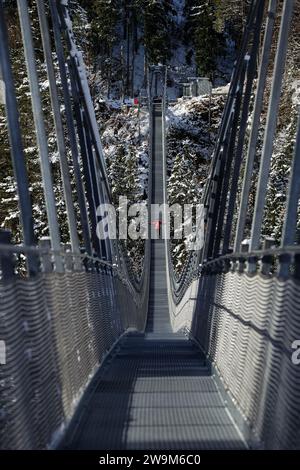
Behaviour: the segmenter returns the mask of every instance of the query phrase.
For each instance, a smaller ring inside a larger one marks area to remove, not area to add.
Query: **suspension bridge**
[[[61,244],[34,48],[27,0],[17,0],[45,196],[50,238],[36,241],[27,173],[4,11],[5,3],[0,2],[0,69],[5,88],[6,116],[23,233],[23,244],[13,245],[9,231],[0,231],[0,339],[5,345],[5,360],[0,366],[0,449],[7,449],[248,449],[300,449],[300,366],[292,362],[293,342],[300,340],[299,305],[300,250],[296,242],[297,219],[300,190],[300,134],[298,125],[289,179],[289,185],[280,247],[270,246],[262,239],[262,224],[281,94],[294,1],[253,0],[235,68],[202,201],[205,209],[204,246],[200,251],[191,252],[180,276],[174,271],[169,240],[149,238],[145,242],[142,274],[138,279],[122,246],[117,240],[100,241],[96,235],[98,205],[112,201],[105,162],[82,55],[77,49],[67,1],[36,0],[59,156],[70,238],[70,245]],[[168,203],[166,127],[167,91],[165,79],[162,98],[154,100],[149,86],[149,162],[148,203]],[[255,206],[249,244],[243,245],[261,115],[267,84],[267,74],[274,49],[275,58],[259,173],[255,190]],[[71,174],[75,180],[81,231],[79,235],[71,187]],[[14,263],[21,254],[26,261],[26,274],[18,272]],[[280,31],[277,41],[274,35],[275,18],[280,18]],[[238,184],[243,169],[242,188]],[[251,112],[251,131],[247,132]]]

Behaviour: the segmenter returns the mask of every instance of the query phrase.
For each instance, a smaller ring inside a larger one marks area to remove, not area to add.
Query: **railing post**
[[[273,257],[272,255],[263,255],[261,261],[261,273],[265,275],[269,275],[270,274],[272,265]]]
[[[279,256],[279,262],[278,277],[281,278],[285,278],[289,277],[290,273],[291,257],[291,255],[287,253],[285,253]]]
[[[243,257],[239,257],[238,262],[238,271],[239,273],[243,273],[245,269],[245,258]]]
[[[242,253],[246,253],[249,252],[250,240],[248,239],[244,239],[241,244],[241,251]]]
[[[240,248],[241,253],[248,253],[249,251],[249,239],[246,239],[242,241]],[[240,273],[244,272],[245,268],[246,257],[239,257],[238,272]]]
[[[257,264],[258,258],[255,256],[250,256],[248,259],[248,263],[247,270],[248,274],[255,274],[257,271]]]
[[[272,237],[268,237],[266,236],[264,240],[263,246],[263,250],[269,250],[275,248],[275,239]]]
[[[64,256],[64,260],[65,270],[69,272],[75,271],[74,270],[74,261],[72,251],[72,246],[69,244],[65,244],[63,248],[64,248],[65,255]]]
[[[53,271],[53,265],[51,251],[51,242],[49,237],[44,237],[40,239],[39,243],[39,247],[41,251],[40,257],[41,263],[41,268],[43,273],[52,273]]]
[[[235,271],[236,265],[236,259],[233,259],[232,261],[228,259],[225,259],[223,263],[222,272],[224,273],[228,273],[230,271]]]
[[[273,256],[271,255],[264,255],[261,260],[261,273],[265,275],[269,275],[270,273],[271,268],[273,260]],[[271,237],[265,237],[263,247],[263,251],[266,251],[271,249],[275,247],[275,239]]]
[[[0,266],[2,274],[2,277],[4,282],[9,281],[13,279],[15,275],[14,270],[14,256],[12,252],[10,251],[5,252],[5,251],[0,250]],[[4,244],[8,246],[8,247],[11,246],[11,242],[12,236],[11,231],[7,230],[0,229],[0,244]]]

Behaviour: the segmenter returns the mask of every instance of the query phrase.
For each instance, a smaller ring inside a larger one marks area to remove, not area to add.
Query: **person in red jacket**
[[[158,238],[160,238],[162,222],[162,221],[158,219],[153,221],[152,220],[151,225],[153,225],[158,235],[157,239]]]

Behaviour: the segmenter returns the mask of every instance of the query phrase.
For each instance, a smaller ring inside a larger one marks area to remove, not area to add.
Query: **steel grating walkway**
[[[193,342],[187,339],[183,333],[174,334],[171,329],[168,307],[164,242],[156,239],[152,244],[150,292],[148,320],[145,334],[129,334],[123,337],[99,371],[90,389],[86,394],[64,440],[63,448],[102,450],[144,449],[148,450],[237,449],[247,447],[244,442],[227,409],[207,364],[204,356]],[[153,175],[153,202],[162,202],[162,157],[161,112],[158,105],[154,110]]]

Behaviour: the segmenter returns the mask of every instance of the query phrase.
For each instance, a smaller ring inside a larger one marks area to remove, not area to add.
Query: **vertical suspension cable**
[[[58,253],[61,250],[59,229],[56,210],[56,205],[48,149],[48,144],[44,121],[39,85],[32,34],[27,0],[17,0],[25,55],[27,69],[30,88],[32,105],[37,141],[39,152],[44,191],[51,243],[52,248],[55,252],[54,258],[55,260],[55,267],[57,272],[63,272],[63,265],[62,260]]]
[[[210,189],[210,183],[213,177],[217,163],[219,153],[221,149],[224,136],[228,127],[228,122],[232,112],[232,108],[236,93],[236,85],[240,74],[249,40],[250,33],[251,33],[256,14],[257,9],[261,0],[251,0],[250,11],[244,33],[240,51],[233,70],[230,85],[228,96],[222,117],[217,140],[216,148],[212,160],[210,174],[208,180],[208,184],[205,185],[202,201],[205,206],[207,205],[207,200],[209,196]]]
[[[243,157],[243,149],[245,141],[245,137],[249,112],[249,109],[254,78],[256,70],[256,64],[260,42],[260,35],[264,10],[264,2],[260,2],[254,30],[253,33],[253,43],[251,49],[249,62],[247,72],[247,78],[245,91],[243,101],[242,111],[237,146],[234,156],[234,164],[232,177],[230,187],[229,199],[228,203],[226,223],[225,225],[223,242],[222,253],[225,254],[228,252],[231,239],[231,235],[232,225],[235,207],[238,188],[239,175]]]
[[[4,10],[2,0],[0,0],[0,67],[5,88],[5,103],[8,126],[8,130],[11,149],[11,153],[15,177],[17,182],[18,200],[23,237],[25,245],[34,246],[36,242],[34,233],[32,207],[29,189],[28,177],[23,148],[18,109],[13,77],[8,49],[8,39],[7,30],[4,17]],[[38,258],[31,254],[27,254],[27,261],[28,271],[31,276],[37,273],[39,265]]]
[[[81,52],[77,50],[72,29],[72,23],[67,6],[66,2],[62,2],[58,5],[59,9],[59,14],[65,33],[70,54],[70,59],[76,71],[78,86],[82,96],[87,119],[91,130],[91,135],[95,149],[97,159],[102,175],[108,197],[111,197],[106,171],[104,156],[97,123],[87,77],[85,66]]]
[[[245,58],[239,82],[237,88],[236,99],[234,105],[234,109],[232,123],[228,138],[230,143],[226,147],[226,152],[223,153],[222,158],[220,173],[222,176],[219,186],[219,190],[217,190],[215,203],[216,205],[216,209],[213,216],[210,237],[210,248],[208,255],[215,257],[219,255],[219,253],[223,228],[229,189],[232,163],[235,150],[236,139],[240,118],[240,114],[244,89],[246,71],[249,66],[248,58]]]
[[[208,179],[203,195],[202,202],[205,208],[208,212],[204,248],[202,254],[202,261],[206,260],[206,258],[212,255],[215,238],[211,236],[211,230],[215,232],[216,226],[213,224],[212,217],[216,223],[216,220],[218,208],[216,202],[216,195],[220,194],[223,176],[222,171],[224,164],[222,161],[223,154],[226,155],[228,140],[228,133],[232,124],[233,108],[243,64],[251,33],[252,33],[258,8],[261,0],[252,0],[247,23],[243,36],[243,40],[237,62],[233,72],[229,93],[222,119],[216,147],[212,160],[210,173]]]
[[[244,176],[241,197],[241,201],[238,214],[238,218],[234,246],[234,251],[239,252],[243,238],[247,214],[247,209],[251,184],[256,148],[259,130],[260,118],[262,110],[264,93],[270,57],[274,27],[277,4],[277,0],[270,0],[268,11],[268,17],[266,27],[262,54],[257,87],[254,106],[253,117],[247,154],[246,161],[245,175]]]
[[[106,172],[105,162],[94,109],[89,87],[88,85],[86,72],[82,54],[77,48],[75,42],[72,27],[72,23],[66,3],[59,4],[59,16],[64,29],[70,55],[70,64],[73,71],[73,77],[76,89],[78,89],[79,103],[80,108],[84,111],[85,121],[85,132],[87,148],[90,164],[94,167],[94,171],[91,176],[95,181],[93,185],[94,199],[96,203],[96,212],[99,205],[111,201],[111,194]],[[102,243],[99,239],[99,243],[96,243],[96,247],[102,247],[106,252],[106,242]],[[97,216],[95,212],[96,221],[97,223]],[[95,160],[93,165],[92,159]]]
[[[83,110],[79,110],[82,116],[83,122],[83,129],[85,144],[88,166],[89,175],[91,187],[92,200],[91,203],[90,212],[92,220],[92,238],[95,249],[99,258],[103,257],[102,256],[101,243],[97,236],[97,209],[101,202],[99,188],[99,179],[96,168],[96,163],[93,150],[89,128],[85,112]]]
[[[79,246],[79,242],[77,230],[77,225],[74,208],[72,193],[71,183],[64,136],[64,130],[60,110],[60,106],[56,83],[55,71],[53,66],[51,45],[44,0],[37,0],[37,6],[40,24],[43,45],[49,82],[50,95],[54,118],[58,150],[60,158],[60,162],[62,181],[66,206],[67,216],[70,234],[72,251],[76,254],[80,254]]]
[[[92,256],[92,251],[88,217],[85,197],[79,162],[79,155],[77,143],[76,134],[72,112],[72,106],[69,92],[69,88],[62,42],[61,39],[60,28],[55,0],[49,0],[55,45],[61,80],[64,100],[66,121],[74,171],[75,181],[81,220],[81,224],[85,249],[89,256]]]
[[[271,160],[273,149],[274,138],[276,130],[278,111],[280,101],[282,84],[285,65],[286,55],[288,44],[288,39],[294,4],[294,0],[285,0],[282,17],[275,61],[275,65],[273,75],[273,79],[265,133],[257,190],[251,234],[250,251],[259,249],[260,245],[261,230],[263,219],[269,174]]]

